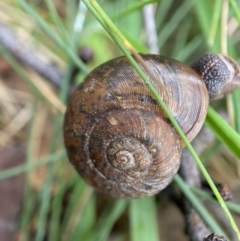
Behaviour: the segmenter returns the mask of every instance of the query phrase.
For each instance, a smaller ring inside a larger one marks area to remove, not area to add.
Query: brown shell
[[[64,129],[64,137],[69,159],[79,173],[87,182],[101,191],[117,197],[140,197],[152,195],[160,191],[168,185],[179,168],[181,149],[183,145],[177,134],[150,92],[134,69],[124,57],[119,57],[103,64],[91,72],[86,78],[83,84],[79,86],[70,99],[65,118]],[[186,134],[189,140],[193,139],[202,127],[206,114],[208,103],[208,94],[205,85],[199,75],[189,67],[177,61],[156,55],[142,55],[147,64],[154,74],[163,80],[165,88],[161,87],[160,81],[150,80]]]

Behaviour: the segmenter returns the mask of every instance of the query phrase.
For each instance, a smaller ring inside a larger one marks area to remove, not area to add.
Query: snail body
[[[64,139],[69,159],[76,169],[87,183],[99,190],[112,196],[118,197],[135,198],[152,195],[165,188],[179,169],[181,150],[184,144],[162,110],[141,78],[125,57],[119,57],[101,65],[91,72],[73,94],[70,99],[65,117],[64,128]],[[232,83],[230,87],[221,87],[225,91],[214,90],[209,91],[201,75],[209,77],[209,71],[195,63],[192,68],[172,59],[156,55],[141,55],[148,67],[161,81],[155,79],[149,79],[190,141],[195,137],[200,130],[204,122],[209,102],[209,93],[211,99],[235,88]],[[199,59],[199,63],[205,65],[205,60]],[[233,70],[239,70],[234,65]],[[209,86],[213,85],[209,79]],[[229,85],[227,81],[224,86]],[[212,65],[213,70],[216,64]],[[213,75],[217,75],[214,70]],[[240,86],[238,81],[236,85]]]

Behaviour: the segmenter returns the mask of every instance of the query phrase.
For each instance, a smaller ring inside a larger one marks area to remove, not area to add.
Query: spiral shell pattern
[[[152,195],[160,191],[169,184],[179,168],[180,162],[181,149],[184,145],[169,121],[146,86],[125,57],[119,57],[103,64],[91,72],[73,94],[70,99],[65,117],[64,128],[64,139],[69,159],[86,182],[103,192],[116,197],[135,198]],[[160,81],[150,80],[189,139],[192,140],[199,131],[204,121],[208,104],[208,94],[203,81],[197,73],[189,67],[177,61],[156,55],[142,55],[143,59],[156,76],[162,80],[164,84],[163,89]]]

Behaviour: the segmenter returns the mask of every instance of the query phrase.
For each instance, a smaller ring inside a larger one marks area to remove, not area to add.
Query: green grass
[[[42,241],[47,235],[47,240],[55,241],[76,240],[93,241],[110,240],[148,240],[152,241],[160,240],[161,234],[158,223],[158,210],[165,207],[157,204],[155,196],[137,200],[109,199],[98,195],[80,178],[66,161],[66,155],[62,140],[62,131],[63,113],[59,111],[52,112],[52,102],[44,95],[31,78],[30,74],[0,45],[0,52],[9,62],[17,73],[28,87],[35,99],[33,105],[32,118],[27,127],[26,144],[27,154],[26,163],[0,172],[0,181],[22,173],[26,174],[24,197],[24,203],[19,224],[22,240],[29,240]],[[119,34],[118,30],[127,38],[129,42],[137,51],[148,52],[145,41],[142,11],[144,5],[155,2],[156,6],[155,22],[157,31],[158,43],[161,54],[183,61],[188,64],[192,62],[205,51],[221,52],[223,40],[221,23],[222,9],[221,1],[194,0],[174,1],[167,0],[157,1],[139,1],[135,0],[101,1],[100,6],[118,28],[116,32],[113,27],[109,26],[88,1],[84,1],[92,12],[82,6],[78,9],[78,1],[67,0],[65,7],[66,13],[64,17],[59,15],[51,1],[45,0],[46,8],[42,8],[38,1],[27,2],[22,0],[17,0],[15,3],[9,0],[4,2],[32,20],[35,30],[34,39],[56,55],[65,63],[65,71],[62,85],[57,94],[60,101],[66,105],[72,69],[77,65],[81,71],[76,81],[81,82],[86,74],[94,67],[111,58],[122,54],[118,46],[127,54],[130,53],[122,41],[126,39]],[[229,126],[222,117],[210,108],[208,114],[206,124],[216,136],[221,144],[226,146],[234,157],[240,158],[240,90],[237,90],[230,99],[233,110],[233,127]],[[49,144],[49,153],[44,157],[37,160],[34,155],[37,143],[34,137],[36,133],[34,106],[35,106],[40,102],[51,112],[51,121],[53,128],[51,140]],[[196,208],[214,232],[223,233],[225,232],[199,200],[198,195],[211,201],[218,205],[214,199],[197,190],[188,187],[178,175],[174,179],[174,183]],[[94,50],[94,61],[88,66],[80,61],[76,53],[77,47],[87,45]],[[239,42],[240,36],[237,30],[228,40],[229,53],[237,60],[240,55]],[[32,172],[36,171],[40,167],[46,167],[46,173],[41,188],[33,188],[30,176]],[[229,16],[237,18],[238,30],[240,25],[239,1],[230,0]],[[234,212],[239,212],[240,205],[231,204],[227,207]],[[214,148],[214,152],[210,156],[218,155],[222,148]],[[237,229],[231,219],[232,229]],[[24,22],[19,24],[19,28],[24,27]],[[83,21],[76,21],[76,16]],[[211,159],[206,161],[211,164]],[[109,36],[105,29],[109,32]]]

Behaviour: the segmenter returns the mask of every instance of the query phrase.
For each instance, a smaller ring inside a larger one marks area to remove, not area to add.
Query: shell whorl
[[[99,181],[94,179],[99,173],[105,181],[100,183],[106,188],[107,192],[114,196],[137,197],[150,195],[163,188],[168,184],[178,169],[180,162],[176,163],[180,156],[180,143],[177,137],[171,134],[167,143],[165,140],[165,136],[175,132],[170,125],[166,125],[165,121],[151,113],[140,110],[133,110],[119,111],[115,111],[98,121],[92,130],[88,145],[86,142],[86,148],[89,148],[89,158],[94,166],[94,177],[91,178],[91,184],[95,186]],[[170,152],[164,152],[167,148]],[[99,160],[105,160],[100,162]]]
[[[171,181],[180,166],[180,155],[183,144],[169,121],[137,73],[124,57],[119,57],[100,66],[88,75],[83,84],[81,84],[71,97],[65,118],[64,129],[64,137],[69,159],[84,179],[99,190],[116,197],[140,197],[152,195],[166,187]],[[198,74],[189,67],[171,59],[155,55],[142,55],[147,65],[165,84],[164,91],[159,81],[150,80],[190,140],[192,140],[199,131],[204,121],[208,104],[208,97],[206,88]]]

